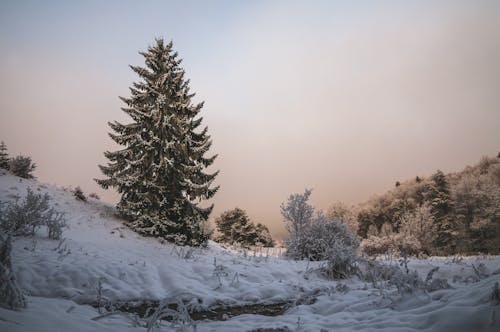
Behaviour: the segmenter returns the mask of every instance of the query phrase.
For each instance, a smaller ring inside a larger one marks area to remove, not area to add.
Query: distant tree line
[[[391,248],[412,253],[422,253],[436,255],[487,253],[500,253],[500,158],[483,157],[478,164],[466,168],[460,172],[445,174],[439,170],[428,178],[418,176],[412,180],[397,183],[396,187],[385,194],[379,195],[351,209],[351,215],[355,215],[358,235],[363,239],[362,248],[368,253],[381,253]]]

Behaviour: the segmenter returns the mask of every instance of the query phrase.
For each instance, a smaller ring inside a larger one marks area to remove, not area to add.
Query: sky
[[[449,173],[475,163],[484,155],[496,155],[500,150],[500,1],[133,1],[4,1],[0,3],[0,139],[6,143],[11,155],[30,155],[37,164],[35,174],[40,181],[65,186],[81,186],[85,192],[97,192],[105,201],[116,202],[119,196],[112,191],[101,190],[92,179],[102,177],[97,165],[106,163],[103,151],[117,149],[108,136],[108,121],[128,122],[118,96],[129,96],[128,87],[139,78],[127,66],[144,64],[138,52],[146,49],[158,37],[173,40],[198,101],[206,101],[202,114],[213,140],[212,152],[220,155],[213,166],[221,171],[216,181],[221,189],[214,199],[213,217],[237,206],[246,210],[252,220],[267,225],[276,237],[285,234],[278,206],[291,194],[313,187],[311,202],[319,209],[326,209],[337,200],[354,205],[393,187],[396,181],[432,174],[437,168]]]

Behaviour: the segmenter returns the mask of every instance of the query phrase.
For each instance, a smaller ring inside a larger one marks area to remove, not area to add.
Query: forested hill
[[[377,195],[359,206],[356,212],[359,236],[368,239],[364,241],[366,251],[384,251],[392,240],[399,248],[410,251],[444,255],[460,253],[468,254],[477,253],[500,253],[500,154],[497,158],[484,157],[476,164],[454,173],[445,174],[439,170],[429,177],[417,176],[413,179],[402,182],[397,182],[395,188],[381,195]]]

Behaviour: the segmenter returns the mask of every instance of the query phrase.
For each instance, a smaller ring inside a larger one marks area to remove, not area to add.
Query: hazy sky
[[[128,96],[128,86],[137,78],[127,66],[143,64],[139,50],[145,50],[158,36],[173,40],[198,100],[205,100],[204,120],[214,141],[213,152],[221,155],[214,166],[222,171],[216,181],[222,186],[215,200],[214,215],[237,206],[247,210],[252,220],[267,224],[276,235],[283,230],[278,206],[291,193],[314,187],[312,202],[321,209],[336,201],[355,203],[393,187],[395,181],[430,174],[436,170],[455,171],[475,162],[483,155],[496,155],[500,148],[500,1],[189,1],[4,1],[0,1],[0,139],[5,141],[12,155],[23,154],[32,156],[38,167],[35,173],[41,181],[67,186],[79,185],[87,192],[98,192],[106,201],[116,201],[116,194],[99,189],[92,179],[100,176],[97,164],[106,162],[102,152],[116,149],[107,135],[107,121],[126,121],[118,96]]]

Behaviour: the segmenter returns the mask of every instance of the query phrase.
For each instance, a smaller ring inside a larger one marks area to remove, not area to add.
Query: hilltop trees
[[[388,244],[398,250],[404,247],[407,251],[443,255],[459,253],[499,253],[500,243],[500,158],[483,157],[478,164],[466,167],[463,171],[446,174],[438,170],[430,178],[417,177],[413,180],[401,182],[400,186],[384,194],[376,196],[360,206],[357,214],[358,234],[365,239],[362,244],[366,252],[385,251]]]
[[[27,156],[17,156],[9,160],[9,164],[8,168],[12,174],[24,178],[29,179],[33,179],[36,177],[32,174],[36,168],[36,164],[32,162],[31,157]]]
[[[145,58],[145,67],[131,66],[132,70],[140,76],[140,81],[133,83],[130,98],[121,98],[126,105],[122,110],[133,120],[130,124],[116,122],[108,123],[112,130],[110,137],[124,148],[111,152],[104,152],[109,160],[108,164],[99,168],[107,178],[95,180],[104,188],[115,187],[122,196],[116,208],[127,220],[130,227],[141,234],[163,238],[178,244],[201,245],[206,242],[207,236],[203,231],[201,226],[208,218],[214,206],[202,207],[200,203],[213,197],[219,188],[212,185],[217,173],[207,173],[206,170],[214,161],[217,156],[205,157],[212,144],[206,127],[200,130],[202,119],[199,115],[204,103],[193,104],[194,93],[190,93],[189,82],[185,77],[185,71],[180,65],[182,61],[174,51],[172,42],[165,44],[162,39],[157,39],[155,44],[140,54]]]

